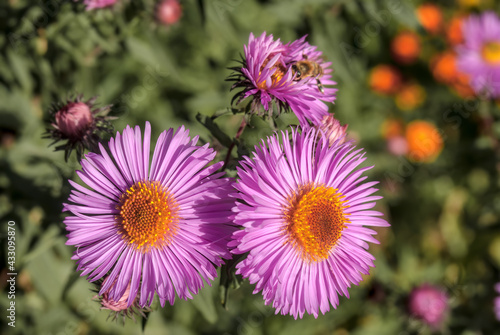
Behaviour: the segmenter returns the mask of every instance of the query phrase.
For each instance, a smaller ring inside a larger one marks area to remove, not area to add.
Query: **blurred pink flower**
[[[387,145],[388,151],[392,154],[397,156],[404,155],[408,153],[408,144],[406,140],[403,136],[396,136],[389,138],[387,141]]]
[[[168,25],[172,25],[179,21],[182,15],[182,8],[178,0],[162,0],[157,4],[156,11],[156,15],[157,19],[161,24]]]
[[[103,8],[112,6],[119,0],[85,0],[83,1],[86,6],[86,10],[89,10]]]
[[[410,313],[414,316],[422,320],[432,328],[436,329],[440,327],[446,316],[448,309],[448,295],[439,287],[428,284],[423,284],[412,291],[409,297],[409,301],[408,305]]]
[[[497,320],[500,321],[500,295],[494,299],[494,312]],[[499,295],[500,293],[500,282],[494,286],[495,290]]]

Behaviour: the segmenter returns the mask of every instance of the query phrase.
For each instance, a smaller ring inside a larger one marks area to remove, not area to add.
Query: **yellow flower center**
[[[285,74],[286,74],[287,70],[286,68],[281,62],[277,61],[272,67],[271,69],[275,69],[274,73],[271,75],[272,85],[270,86],[273,86],[282,79]],[[259,89],[263,89],[263,90],[267,89],[266,80],[263,81],[258,83],[257,86]],[[270,55],[263,63],[260,69],[261,72],[264,67],[265,67],[274,55]]]
[[[160,248],[167,245],[177,230],[178,216],[178,206],[173,196],[158,182],[147,182],[137,182],[126,191],[120,198],[120,205],[116,208],[121,212],[116,217],[116,221],[119,227],[121,236],[131,245],[133,244],[137,249],[141,249],[145,252],[151,247]]]
[[[484,44],[482,48],[482,56],[484,60],[490,64],[496,65],[500,65],[500,42],[490,42],[485,44]]]
[[[300,187],[288,200],[288,205],[285,209],[284,217],[287,224],[284,229],[289,238],[289,241],[296,249],[300,253],[303,260],[312,261],[320,261],[327,258],[330,251],[335,245],[341,236],[342,232],[349,220],[344,212],[347,207],[342,200],[343,196],[338,190],[331,187],[319,186],[314,186],[311,184]]]

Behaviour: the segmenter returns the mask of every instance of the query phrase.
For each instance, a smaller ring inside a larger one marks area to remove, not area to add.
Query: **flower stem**
[[[224,164],[221,170],[223,170],[222,171],[226,169],[228,163],[231,156],[231,153],[233,149],[236,144],[236,142],[239,138],[243,132],[243,131],[245,128],[247,123],[246,122],[245,117],[243,117],[241,123],[237,132],[231,144],[228,149],[227,154],[224,161]]]

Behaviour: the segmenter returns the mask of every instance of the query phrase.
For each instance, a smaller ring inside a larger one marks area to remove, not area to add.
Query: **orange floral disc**
[[[331,187],[321,186],[306,185],[299,188],[297,192],[290,197],[288,206],[285,210],[285,220],[287,224],[285,230],[289,238],[289,242],[292,243],[301,255],[302,259],[309,261],[319,261],[327,258],[330,251],[335,245],[341,236],[342,230],[346,228],[346,223],[349,222],[344,211],[347,206],[344,205],[343,196],[338,190]]]
[[[119,226],[121,235],[129,244],[133,245],[138,249],[142,248],[145,252],[151,247],[160,248],[167,244],[177,229],[178,215],[178,207],[175,200],[171,194],[157,182],[151,182],[147,181],[136,183],[123,193],[118,207],[120,214],[116,216],[116,221]]]

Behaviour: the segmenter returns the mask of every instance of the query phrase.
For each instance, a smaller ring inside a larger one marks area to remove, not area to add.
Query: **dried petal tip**
[[[94,151],[98,148],[98,143],[103,140],[103,135],[107,133],[111,134],[113,129],[109,121],[114,117],[107,116],[111,106],[106,106],[102,108],[94,108],[95,97],[85,102],[80,95],[74,99],[63,102],[54,104],[50,111],[50,126],[46,131],[43,138],[50,138],[54,140],[50,145],[62,140],[68,140],[65,144],[56,147],[55,150],[65,150],[65,159],[68,160],[72,150],[76,148],[78,160],[80,160],[84,150]]]
[[[148,307],[141,308],[139,304],[139,294],[137,293],[131,305],[129,306],[128,302],[131,298],[131,287],[130,282],[126,289],[121,298],[116,301],[111,296],[110,292],[115,289],[116,278],[114,283],[101,295],[97,295],[93,297],[99,301],[101,305],[101,309],[106,309],[111,311],[109,316],[114,320],[121,316],[123,321],[127,318],[131,318],[135,321],[134,315],[141,315],[142,317],[146,317],[146,313],[151,311]],[[106,277],[103,281],[99,281],[100,283],[99,289],[102,290],[106,284],[109,277]]]
[[[182,15],[182,8],[178,0],[162,0],[157,4],[156,11],[156,15],[158,22],[162,24],[167,26],[172,25],[178,22]]]
[[[410,314],[420,319],[434,329],[439,329],[447,315],[448,308],[448,295],[439,287],[427,284],[424,284],[414,289],[409,296],[408,306]]]

